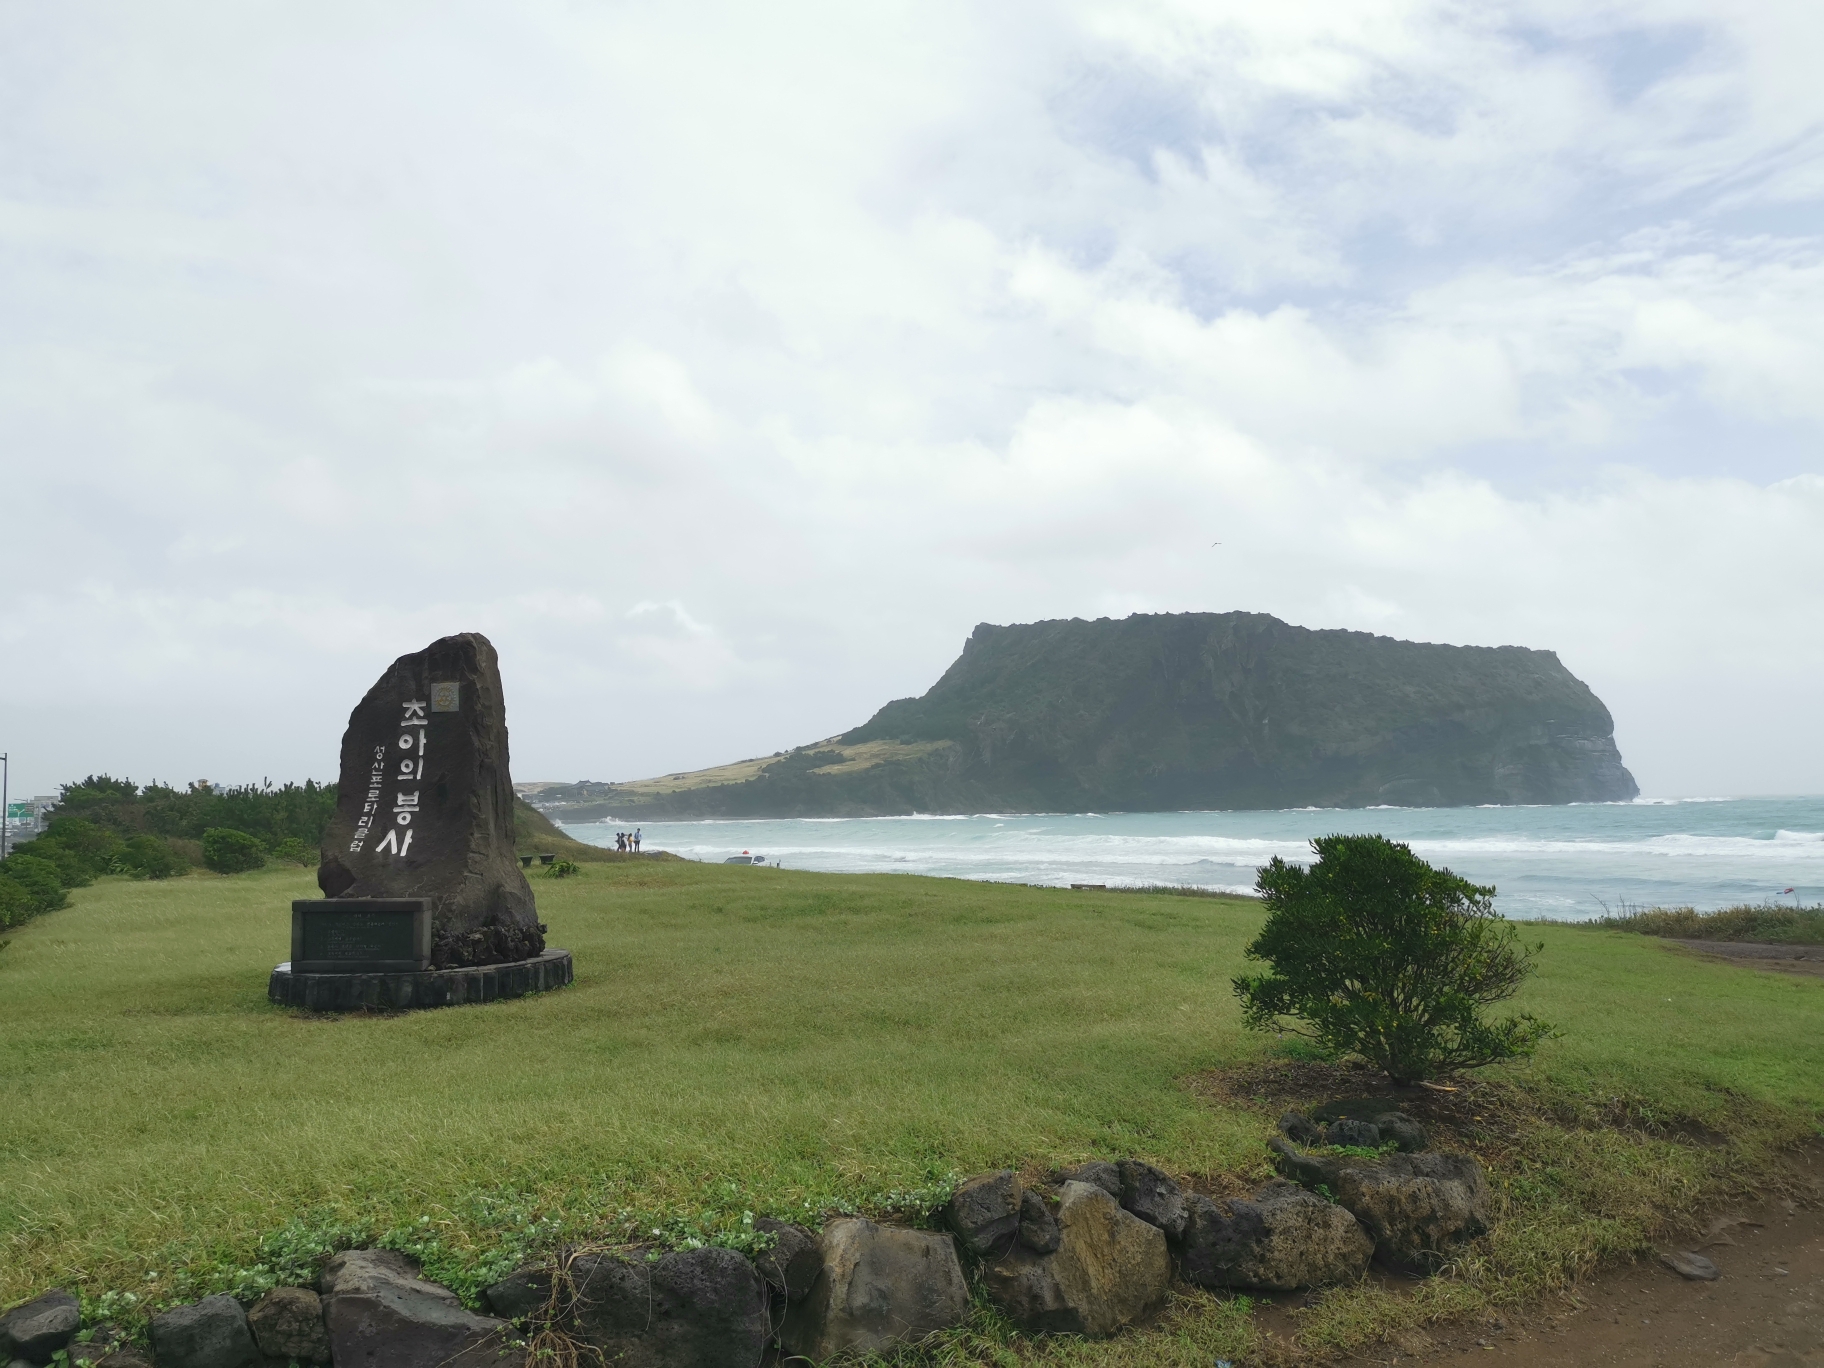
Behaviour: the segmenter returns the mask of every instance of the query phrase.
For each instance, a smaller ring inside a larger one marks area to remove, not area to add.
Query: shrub
[[[544,872],[546,877],[557,878],[564,878],[580,873],[580,865],[573,861],[564,859],[559,859],[546,868]]]
[[[80,818],[59,815],[51,820],[45,833],[33,843],[34,847],[62,849],[90,878],[106,873],[112,860],[120,852],[122,837],[113,831]]]
[[[55,869],[60,885],[65,888],[85,887],[92,883],[97,873],[107,872],[105,865],[97,871],[80,852],[68,848],[47,836],[42,836],[17,848],[20,852],[45,861]]]
[[[37,913],[36,899],[22,884],[0,872],[0,929],[18,925]]]
[[[1552,1028],[1526,1014],[1491,1023],[1482,1010],[1512,996],[1533,969],[1529,951],[1518,942],[1514,927],[1493,914],[1491,887],[1476,886],[1415,856],[1407,845],[1376,835],[1332,835],[1311,842],[1318,859],[1307,869],[1275,859],[1259,871],[1257,886],[1267,906],[1267,920],[1245,955],[1270,964],[1271,972],[1233,979],[1249,1028],[1290,1030],[1315,1041],[1333,1055],[1359,1055],[1402,1085],[1531,1053]]]
[[[204,832],[202,839],[204,865],[213,871],[224,874],[244,872],[262,867],[266,862],[266,852],[260,841],[247,833],[227,828],[213,828]]]
[[[13,854],[0,864],[0,873],[25,890],[31,901],[31,912],[36,913],[59,909],[67,904],[67,895],[56,865],[49,860],[20,851]]]
[[[319,863],[320,853],[318,848],[295,836],[288,836],[274,846],[271,853],[275,859],[302,865],[313,865]]]
[[[157,837],[143,834],[127,840],[111,865],[111,871],[142,879],[162,879],[183,874],[189,868],[189,862],[167,842]]]

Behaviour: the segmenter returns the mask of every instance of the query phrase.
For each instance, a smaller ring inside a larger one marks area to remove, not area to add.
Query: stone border
[[[570,951],[550,948],[534,958],[501,964],[415,972],[353,973],[294,973],[289,961],[274,968],[267,995],[274,1004],[314,1011],[337,1012],[364,1009],[402,1010],[487,1002],[565,986],[574,980]]]
[[[1372,1258],[1417,1271],[1434,1271],[1444,1250],[1488,1230],[1490,1195],[1479,1163],[1468,1155],[1430,1150],[1422,1126],[1377,1098],[1286,1114],[1270,1147],[1283,1174],[1250,1195],[1216,1202],[1142,1160],[1089,1161],[1028,1183],[1010,1168],[968,1177],[930,1217],[942,1229],[916,1229],[833,1213],[818,1231],[761,1215],[752,1228],[774,1242],[751,1255],[709,1245],[669,1251],[645,1245],[565,1247],[479,1291],[487,1316],[466,1311],[451,1290],[424,1279],[419,1263],[395,1251],[360,1248],[332,1255],[313,1287],[275,1287],[248,1309],[223,1292],[151,1316],[151,1361],[114,1326],[96,1326],[79,1341],[80,1305],[66,1290],[53,1290],[0,1316],[0,1362],[39,1368],[67,1347],[69,1368],[229,1368],[288,1360],[337,1368],[530,1368],[553,1352],[679,1368],[761,1363],[774,1345],[794,1362],[882,1352],[967,1323],[977,1283],[1001,1316],[1031,1335],[1111,1336],[1143,1321],[1165,1303],[1175,1276],[1199,1288],[1281,1292],[1359,1280]],[[567,979],[569,956],[556,950],[508,970],[559,962]],[[489,969],[447,972],[442,981],[480,983]],[[399,975],[290,976],[387,980]]]

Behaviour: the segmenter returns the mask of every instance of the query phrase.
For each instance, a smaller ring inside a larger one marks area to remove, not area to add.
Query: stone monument
[[[515,857],[513,801],[503,698],[494,648],[480,633],[448,636],[394,662],[352,713],[342,744],[337,809],[323,839],[317,881],[325,896],[292,903],[292,959],[274,970],[268,996],[275,1002],[321,1010],[430,1006],[514,996],[571,982],[569,952],[547,949],[530,887]]]

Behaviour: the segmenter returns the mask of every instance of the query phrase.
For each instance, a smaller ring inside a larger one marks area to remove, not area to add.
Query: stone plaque
[[[495,651],[485,637],[465,632],[396,659],[354,710],[343,738],[337,809],[323,836],[317,883],[329,901],[423,899],[431,909],[431,967],[440,969],[514,962],[535,957],[545,949],[533,893],[518,863],[505,711]]]
[[[428,968],[431,955],[431,913],[424,899],[354,899],[297,900],[293,904],[292,971],[302,973],[345,972],[349,973],[406,972]]]

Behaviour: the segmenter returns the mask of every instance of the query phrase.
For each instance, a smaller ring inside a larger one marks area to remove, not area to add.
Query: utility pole
[[[8,753],[0,753],[0,859],[4,859],[8,853],[8,787],[10,779],[10,757]]]

